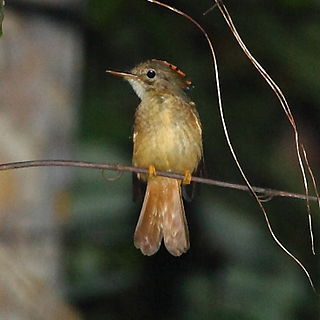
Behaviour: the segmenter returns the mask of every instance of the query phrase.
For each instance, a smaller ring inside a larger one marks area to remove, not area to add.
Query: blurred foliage
[[[110,182],[101,175],[79,170],[73,190],[74,200],[74,214],[65,236],[67,270],[70,282],[70,298],[89,319],[246,319],[291,319],[318,319],[320,313],[318,300],[298,266],[280,250],[269,235],[262,215],[253,199],[246,193],[201,185],[200,194],[192,204],[186,204],[187,217],[190,226],[191,250],[180,258],[170,257],[163,247],[155,256],[145,257],[133,247],[132,238],[140,207],[131,201],[131,178],[127,173],[119,180]],[[105,74],[104,69],[125,70],[140,62],[150,58],[166,59],[182,68],[196,85],[191,94],[198,107],[203,124],[206,167],[211,178],[241,183],[241,179],[230,156],[223,134],[219,117],[210,54],[204,38],[190,22],[164,9],[144,1],[92,0],[87,3],[86,22],[83,26],[86,50],[82,106],[80,112],[78,159],[130,164],[131,155],[131,130],[135,108],[139,102],[128,83]],[[304,192],[295,152],[292,132],[274,95],[240,51],[217,8],[204,18],[203,14],[214,1],[192,1],[178,0],[169,2],[190,14],[204,25],[213,40],[218,57],[224,105],[232,141],[251,182],[256,185]],[[310,161],[319,176],[319,87],[320,25],[319,20],[320,4],[318,0],[295,0],[245,1],[227,0],[226,4],[244,40],[252,52],[283,89],[298,121],[301,135],[310,153]],[[266,204],[276,234],[303,262],[311,273],[319,289],[319,258],[311,256],[305,204],[294,200],[275,199]],[[319,214],[314,219],[316,240],[319,248]]]

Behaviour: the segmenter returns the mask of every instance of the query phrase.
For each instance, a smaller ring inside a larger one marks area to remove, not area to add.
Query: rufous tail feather
[[[137,226],[135,231],[134,240],[135,247],[141,250],[144,255],[152,255],[157,252],[161,244],[162,238],[164,238],[164,243],[168,251],[175,256],[179,256],[189,249],[189,240],[188,229],[184,209],[181,193],[181,181],[164,177],[151,177],[148,181],[143,204]]]

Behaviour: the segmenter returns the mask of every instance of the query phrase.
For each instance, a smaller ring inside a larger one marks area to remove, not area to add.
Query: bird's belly
[[[154,123],[150,122],[134,131],[134,142],[133,163],[135,166],[148,168],[152,164],[157,170],[170,171],[184,173],[187,169],[193,172],[196,168],[201,157],[202,150],[201,137],[201,132],[187,121],[172,121],[168,114],[163,114]]]

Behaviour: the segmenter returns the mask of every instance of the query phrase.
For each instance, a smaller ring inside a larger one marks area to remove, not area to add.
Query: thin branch
[[[96,169],[125,172],[143,173],[148,174],[148,169],[141,168],[116,164],[106,164],[81,161],[63,160],[33,160],[27,161],[15,162],[0,164],[0,171],[4,171],[8,170],[35,167],[50,167],[54,166],[65,167],[78,167]],[[252,186],[253,190],[258,193],[269,199],[276,197],[285,197],[306,200],[306,195],[273,189]],[[244,191],[250,191],[246,185],[237,184],[193,176],[192,181],[205,184],[218,186],[219,187],[227,188]],[[158,171],[156,175],[183,180],[184,179],[184,175],[172,172]],[[309,196],[309,201],[318,201],[317,197]]]
[[[306,198],[306,203],[309,225],[312,251],[315,255],[314,241],[313,237],[312,224],[312,220],[311,211],[309,203],[309,184],[307,176],[308,172],[314,181],[314,176],[311,168],[308,163],[306,151],[303,145],[300,141],[300,135],[293,114],[284,94],[281,89],[278,85],[255,58],[247,47],[243,41],[234,24],[232,18],[222,0],[215,0],[215,3],[218,7],[230,29],[241,48],[245,54],[270,87],[277,97],[280,103],[282,108],[285,113],[292,128],[294,135],[294,139],[296,151],[297,156],[303,183],[305,190]],[[303,159],[301,155],[301,152],[306,154]],[[307,172],[305,166],[307,166],[308,171]]]

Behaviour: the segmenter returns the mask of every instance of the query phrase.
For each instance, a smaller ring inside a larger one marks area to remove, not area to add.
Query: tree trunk
[[[0,40],[0,163],[33,159],[54,158],[70,158],[75,122],[75,108],[78,98],[82,53],[81,38],[73,26],[33,12],[28,14],[10,10],[8,1],[3,26],[4,33]],[[80,319],[77,314],[63,302],[63,283],[61,275],[61,255],[59,227],[68,217],[68,184],[71,178],[68,170],[56,168],[35,168],[0,173],[0,319]],[[60,0],[58,5],[70,3],[75,1]],[[31,1],[41,6],[44,1]]]

